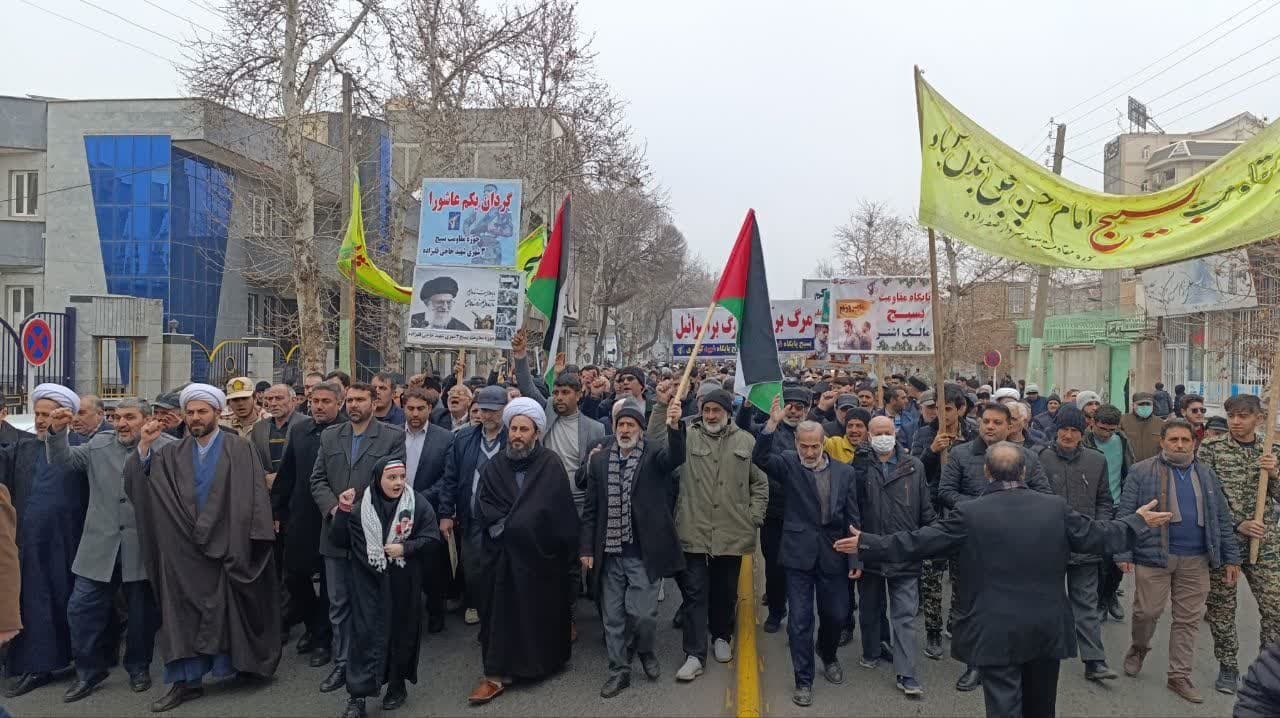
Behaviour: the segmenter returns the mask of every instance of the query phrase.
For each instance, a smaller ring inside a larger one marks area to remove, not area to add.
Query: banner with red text
[[[820,301],[804,300],[775,300],[770,303],[773,316],[773,328],[779,354],[813,354],[815,350],[815,339],[816,327],[821,319],[821,305]]]
[[[833,279],[830,291],[830,325],[828,342],[830,354],[932,354],[934,350],[932,319],[932,300],[929,277],[857,277]]]

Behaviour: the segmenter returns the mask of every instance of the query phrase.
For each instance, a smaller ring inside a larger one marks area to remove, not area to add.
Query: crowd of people
[[[549,386],[532,372],[522,332],[512,342],[510,376],[376,375],[366,384],[337,371],[306,374],[298,386],[234,378],[222,388],[196,382],[157,397],[104,402],[51,383],[33,391],[34,435],[0,422],[0,627],[11,698],[73,676],[62,701],[84,700],[122,663],[132,691],[148,692],[157,648],[167,691],[149,707],[159,713],[200,697],[207,678],[259,681],[271,678],[296,627],[292,649],[328,672],[316,689],[346,693],[345,717],[360,718],[373,698],[387,711],[405,705],[424,634],[439,633],[453,610],[478,631],[484,673],[467,699],[476,706],[498,699],[511,683],[538,681],[564,668],[578,634],[578,613],[594,604],[608,654],[600,695],[609,699],[629,689],[636,658],[646,680],[660,680],[668,660],[678,683],[695,681],[709,665],[733,661],[741,558],[760,551],[765,562],[764,633],[787,632],[797,706],[811,705],[816,673],[833,685],[847,680],[839,654],[859,634],[858,665],[891,667],[894,685],[908,698],[924,695],[918,659],[951,656],[963,664],[955,689],[983,689],[991,715],[1052,715],[1060,660],[1078,655],[1088,680],[1117,680],[1102,639],[1102,622],[1126,620],[1121,579],[1132,573],[1131,638],[1121,661],[1126,676],[1140,674],[1165,606],[1171,606],[1167,687],[1186,701],[1202,701],[1191,671],[1200,621],[1207,619],[1219,668],[1213,687],[1274,716],[1276,655],[1242,682],[1236,621],[1236,583],[1242,572],[1259,606],[1264,650],[1280,640],[1280,542],[1274,510],[1253,519],[1260,470],[1270,475],[1270,500],[1280,499],[1275,450],[1261,445],[1265,414],[1257,396],[1227,399],[1220,422],[1207,416],[1202,396],[1134,392],[1124,411],[1088,389],[1043,395],[1036,384],[993,387],[966,380],[933,387],[921,376],[878,377],[802,371],[789,377],[771,407],[755,408],[733,393],[732,365],[698,366],[686,391],[670,368],[556,366]],[[658,605],[671,577],[680,595],[681,657],[656,655]],[[1262,539],[1259,560],[1247,562],[1249,539]],[[951,582],[951,605],[943,611],[943,578]]]

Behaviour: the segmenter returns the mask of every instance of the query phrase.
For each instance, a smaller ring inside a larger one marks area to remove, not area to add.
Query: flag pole
[[[708,307],[707,312],[696,336],[694,345],[683,372],[681,380],[673,400],[677,404],[683,401],[688,389],[693,366],[702,344],[704,333],[712,318],[717,303],[713,300]]]
[[[953,430],[958,431],[958,427],[947,426],[945,420],[945,358],[942,352],[945,346],[942,335],[942,320],[940,303],[937,261],[937,243],[934,228],[928,227],[933,342],[934,346],[934,384],[935,400],[939,409],[939,433],[948,433]],[[920,84],[922,80],[922,72],[917,64],[913,68],[913,82],[917,105],[917,118],[922,150],[923,148],[923,112],[920,94]],[[947,459],[945,449],[941,457],[944,464]]]
[[[1262,453],[1271,453],[1277,431],[1276,419],[1280,406],[1280,386],[1276,386],[1276,380],[1280,375],[1280,346],[1279,344],[1271,364],[1271,383],[1268,412],[1266,416],[1267,428]],[[1266,510],[1270,502],[1267,494],[1268,490],[1269,477],[1266,470],[1259,470],[1259,478],[1255,504],[1254,521],[1261,523],[1265,519]],[[1260,547],[1260,538],[1251,538],[1249,542],[1249,564],[1257,564]]]

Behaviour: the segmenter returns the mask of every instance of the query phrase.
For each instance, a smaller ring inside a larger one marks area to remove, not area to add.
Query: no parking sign
[[[43,318],[32,318],[24,324],[20,340],[24,357],[31,366],[40,366],[47,362],[53,353],[54,345],[54,339],[52,331],[49,325]]]

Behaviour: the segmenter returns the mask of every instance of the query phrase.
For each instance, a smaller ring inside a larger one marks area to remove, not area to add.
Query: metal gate
[[[0,318],[0,405],[14,413],[26,412],[28,377],[29,371],[34,384],[49,382],[56,383],[75,389],[75,309],[68,307],[65,312],[38,312],[27,317],[16,330],[6,321]],[[43,365],[33,368],[28,366],[22,351],[20,339],[23,327],[34,318],[43,319],[49,326],[55,342],[55,351]]]

